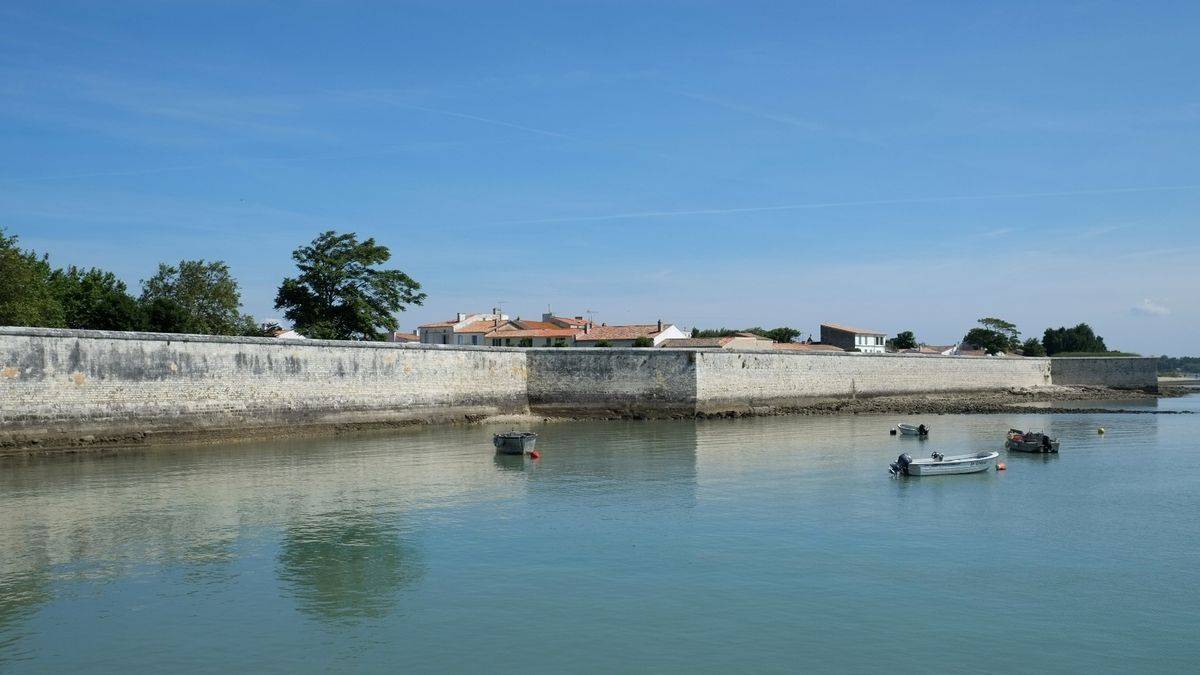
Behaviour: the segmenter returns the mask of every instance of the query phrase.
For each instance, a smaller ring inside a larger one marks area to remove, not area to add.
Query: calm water
[[[1033,410],[1026,416],[935,416],[931,441],[890,437],[892,418],[862,417],[558,424],[541,427],[541,461],[496,458],[486,427],[429,428],[385,435],[140,451],[128,455],[0,461],[0,672],[457,671],[1016,671],[1200,671],[1200,415],[1042,415]],[[892,480],[885,469],[898,452],[963,451],[998,446],[1010,425],[1046,429],[1063,440],[1061,456],[1008,455],[1006,472],[952,477]],[[1161,403],[1175,409],[1200,408],[1194,397]]]

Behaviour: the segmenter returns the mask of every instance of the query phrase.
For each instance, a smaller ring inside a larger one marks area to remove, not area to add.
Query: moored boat
[[[999,453],[995,451],[982,451],[977,453],[967,455],[947,456],[934,451],[929,459],[914,459],[906,453],[900,455],[896,461],[891,464],[889,470],[894,475],[906,475],[919,476],[975,473],[989,470],[995,467]]]
[[[922,437],[928,436],[930,430],[923,424],[915,425],[904,423],[900,423],[896,425],[896,429],[903,435],[908,435]]]
[[[1024,432],[1011,428],[1006,437],[1006,449],[1014,451],[1041,453],[1057,453],[1059,449],[1059,441],[1051,438],[1042,432]]]
[[[500,454],[521,455],[531,453],[534,449],[538,434],[531,432],[525,432],[512,431],[495,434],[493,438],[494,445]]]

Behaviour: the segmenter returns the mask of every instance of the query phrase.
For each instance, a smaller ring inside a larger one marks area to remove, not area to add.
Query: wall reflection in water
[[[287,526],[283,533],[278,561],[278,575],[300,610],[321,620],[338,621],[366,618],[383,618],[397,606],[399,591],[417,581],[423,573],[418,550],[392,521],[393,515],[362,510],[346,510],[319,514]]]

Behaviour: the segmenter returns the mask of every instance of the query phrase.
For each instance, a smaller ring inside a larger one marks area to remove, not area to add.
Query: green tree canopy
[[[917,343],[913,331],[901,331],[894,338],[888,341],[890,347],[897,350],[908,349],[912,349],[917,347]]]
[[[1035,337],[1031,337],[1022,343],[1021,351],[1023,355],[1033,357],[1046,356],[1047,352],[1042,343]]]
[[[1107,348],[1102,337],[1096,335],[1091,327],[1085,323],[1081,323],[1072,328],[1046,329],[1042,339],[1046,354],[1052,355],[1062,352],[1108,352]]]
[[[283,310],[286,317],[300,333],[313,338],[380,340],[387,331],[397,330],[395,312],[404,311],[409,304],[421,305],[427,295],[419,291],[421,285],[400,270],[376,268],[391,259],[389,248],[377,244],[372,237],[359,242],[355,233],[340,234],[328,230],[292,253],[300,274],[295,278],[285,278],[277,293],[274,308]]]
[[[17,236],[7,236],[0,227],[0,325],[54,327],[66,327],[62,306],[52,280],[53,273],[46,256],[30,251],[23,251],[18,246]]]
[[[224,335],[257,334],[258,328],[251,317],[240,314],[240,291],[226,264],[221,261],[181,260],[178,265],[160,264],[157,272],[151,279],[142,281],[143,291],[140,299],[147,318],[149,329],[162,332]]]
[[[1021,345],[1019,338],[1020,334],[1015,325],[1002,319],[987,317],[979,320],[980,327],[971,329],[962,341],[986,350],[988,354],[1017,352]]]
[[[633,347],[645,348],[646,347],[653,347],[654,345],[652,338],[645,336],[638,336],[633,342]]]
[[[142,307],[128,291],[126,284],[112,273],[96,268],[86,270],[72,266],[64,270],[55,270],[51,279],[64,313],[65,322],[68,328],[123,331],[143,330],[146,325],[145,313]]]
[[[789,327],[779,327],[759,333],[755,333],[779,343],[791,343],[800,335],[800,331]]]

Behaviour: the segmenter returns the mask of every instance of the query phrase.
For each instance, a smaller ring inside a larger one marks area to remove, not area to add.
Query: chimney
[[[497,315],[499,314],[498,308],[493,307],[491,311],[493,315],[494,314]]]
[[[467,315],[463,313],[460,312],[456,314],[456,318],[457,316],[456,322],[461,322],[465,320]]]
[[[545,322],[550,322],[553,317],[554,316],[552,312],[542,313],[542,321]]]
[[[584,332],[586,334],[590,334],[590,329],[592,324],[589,321],[586,325],[585,323]]]
[[[663,328],[663,323],[661,319],[660,318],[657,322],[657,330],[658,332],[662,332]]]

